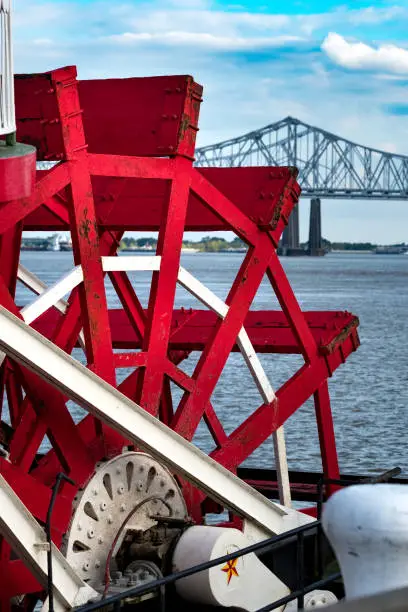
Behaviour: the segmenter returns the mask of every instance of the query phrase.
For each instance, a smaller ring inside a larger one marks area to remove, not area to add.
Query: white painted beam
[[[37,299],[23,308],[20,312],[26,323],[30,324],[50,308],[60,302],[61,298],[68,293],[83,281],[83,273],[81,265],[76,267],[63,276],[59,281],[42,292]]]
[[[92,414],[117,430],[125,437],[146,450],[170,468],[205,491],[208,495],[239,515],[252,521],[267,533],[280,533],[291,528],[291,516],[297,525],[299,521],[309,522],[310,518],[290,509],[283,508],[273,503],[226,469],[144,410],[74,359],[9,312],[0,305],[0,347],[14,359],[38,374]]]
[[[160,271],[161,256],[156,256],[132,255],[130,256],[102,256],[102,264],[103,270],[107,272],[112,271]]]
[[[267,376],[244,327],[242,327],[237,338],[237,344],[249,369],[255,383],[260,393],[264,403],[268,404],[275,400],[276,396]],[[219,316],[224,319],[227,314],[229,309],[228,305],[197,279],[182,267],[179,267],[178,282],[200,301]],[[279,492],[280,503],[289,507],[291,504],[291,497],[289,475],[285,440],[283,426],[273,433],[274,452]]]
[[[20,263],[18,267],[17,277],[25,286],[33,292],[38,295],[42,294],[48,287],[42,280]],[[58,303],[54,305],[59,308],[61,312],[65,312],[67,304],[65,301],[62,300]]]
[[[26,268],[20,263],[18,269],[17,277],[26,287],[38,295],[40,295],[46,291],[49,287],[37,276]],[[68,307],[68,302],[60,298],[54,305],[55,308],[65,315]],[[85,341],[82,329],[79,334],[79,344],[85,353]],[[1,364],[1,355],[0,357],[0,366]]]
[[[18,555],[31,570],[36,578],[43,587],[47,588],[47,554],[48,546],[45,532],[12,489],[4,478],[0,474],[0,532],[10,544]],[[76,606],[82,605],[98,597],[98,593],[84,582],[74,571],[58,549],[52,544],[53,574],[53,583],[56,608],[68,610]]]

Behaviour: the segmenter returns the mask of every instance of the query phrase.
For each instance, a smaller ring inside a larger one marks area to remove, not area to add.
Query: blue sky
[[[360,143],[395,152],[408,153],[408,0],[356,0],[350,1],[324,0],[230,0],[165,0],[105,2],[101,0],[15,0],[15,63],[17,72],[37,72],[68,64],[77,64],[80,78],[120,77],[165,74],[191,74],[205,86],[200,125],[199,144],[208,144],[258,128],[290,115]],[[323,203],[323,233],[330,240],[370,240],[381,243],[408,240],[408,203],[389,203],[385,220],[383,203],[338,201]],[[305,200],[301,207],[302,235],[306,237],[308,204]]]

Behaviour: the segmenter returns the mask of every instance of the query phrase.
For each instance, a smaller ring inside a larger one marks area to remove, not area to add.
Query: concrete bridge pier
[[[309,236],[309,247],[308,254],[311,256],[319,256],[324,255],[324,251],[322,242],[321,219],[321,202],[320,198],[312,198],[310,204],[310,213]]]
[[[294,208],[290,216],[288,224],[285,229],[282,236],[281,249],[283,255],[293,255],[306,254],[300,249],[299,230],[299,202]]]

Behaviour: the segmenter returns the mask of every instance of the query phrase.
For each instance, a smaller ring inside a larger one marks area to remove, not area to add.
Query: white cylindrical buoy
[[[267,605],[288,595],[290,591],[258,558],[253,552],[182,579],[176,583],[177,592],[184,599],[190,602],[219,607],[232,608],[247,612],[253,612]],[[193,526],[185,531],[175,547],[173,558],[173,571],[180,571],[223,556],[237,552],[250,544],[243,533],[236,529],[207,526]],[[276,611],[282,612],[283,605]]]
[[[339,563],[344,580],[347,599],[354,599],[408,586],[408,487],[403,485],[381,484],[370,485],[366,484],[348,487],[334,494],[325,505],[322,518],[323,528],[333,548]]]

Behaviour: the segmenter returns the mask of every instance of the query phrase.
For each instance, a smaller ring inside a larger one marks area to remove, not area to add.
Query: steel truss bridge
[[[299,170],[299,181],[302,188],[302,195],[311,198],[311,219],[309,239],[309,247],[314,250],[321,248],[320,198],[408,200],[408,156],[399,155],[359,145],[326,131],[309,125],[290,116],[280,121],[244,135],[196,150],[196,166],[222,166],[226,167],[263,165],[284,166],[296,166]],[[299,230],[298,211],[294,211],[287,229],[283,237],[283,246],[293,250],[299,248]]]

